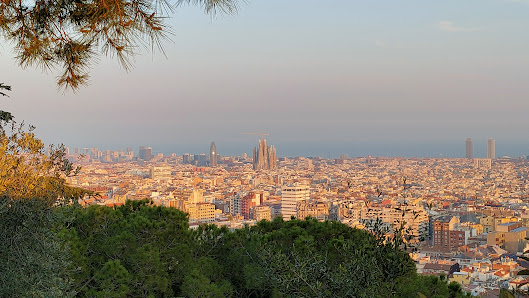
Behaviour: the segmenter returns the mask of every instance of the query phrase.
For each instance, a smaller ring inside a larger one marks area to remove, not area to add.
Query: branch
[[[11,91],[11,86],[5,85],[4,83],[0,83],[0,90],[3,89],[9,91]],[[9,97],[8,95],[0,91],[0,95]]]

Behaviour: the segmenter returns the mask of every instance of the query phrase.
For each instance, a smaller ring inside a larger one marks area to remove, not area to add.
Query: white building
[[[297,217],[297,202],[304,200],[308,200],[310,197],[310,188],[306,185],[291,185],[282,187],[281,202],[281,212],[284,220],[290,220],[292,216]]]

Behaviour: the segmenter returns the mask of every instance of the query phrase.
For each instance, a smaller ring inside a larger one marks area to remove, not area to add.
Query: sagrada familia
[[[253,154],[253,166],[254,170],[277,170],[277,161],[276,148],[273,146],[267,146],[265,139],[261,138],[259,142],[258,148],[254,147]]]

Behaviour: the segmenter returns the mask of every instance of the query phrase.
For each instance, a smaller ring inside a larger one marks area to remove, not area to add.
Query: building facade
[[[281,198],[281,212],[284,220],[290,220],[292,216],[297,218],[297,206],[298,202],[310,199],[310,188],[306,185],[292,185],[288,186],[284,186],[282,189]]]

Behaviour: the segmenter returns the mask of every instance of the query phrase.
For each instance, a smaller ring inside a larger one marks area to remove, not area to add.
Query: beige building
[[[470,274],[467,272],[454,272],[450,277],[449,275],[449,280],[450,282],[454,281],[460,284],[461,285],[469,285],[470,283]]]
[[[381,219],[385,223],[392,225],[393,227],[397,227],[403,223],[405,228],[410,230],[408,234],[414,237],[415,241],[427,239],[429,232],[428,215],[423,207],[410,205],[408,206],[398,206],[394,205],[390,207],[369,207],[371,208],[364,207],[361,216],[363,220],[368,220],[372,221],[377,219]]]
[[[483,225],[483,232],[487,232],[485,233],[496,231],[497,226],[501,224],[512,222],[517,222],[519,218],[512,216],[504,217],[488,216],[480,219],[480,224]]]
[[[362,211],[365,204],[363,201],[351,200],[345,200],[347,201],[342,201],[336,204],[336,202],[330,209],[330,220],[334,220],[343,222],[346,221],[360,221],[362,217]]]
[[[522,227],[520,222],[511,222],[509,223],[504,223],[498,225],[495,232],[491,232],[487,234],[487,245],[497,245],[510,253],[514,253],[522,251],[527,242],[525,239],[529,230],[529,228]]]
[[[269,206],[261,205],[262,206],[258,206],[254,207],[253,212],[253,216],[256,221],[266,220],[270,221],[271,219],[271,210]]]
[[[190,223],[209,223],[215,221],[215,205],[208,203],[197,203],[195,204],[190,204],[186,206],[186,210],[189,214],[189,219]]]
[[[326,202],[319,202],[307,200],[297,202],[297,219],[304,219],[310,217],[315,218],[319,220],[325,220],[329,219],[329,208],[330,204]]]
[[[168,180],[172,178],[171,175],[171,169],[170,167],[162,166],[154,166],[150,168],[150,175],[151,179],[156,180]]]

